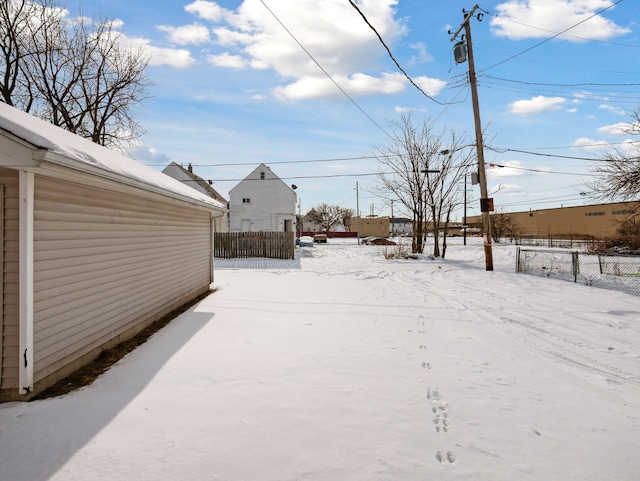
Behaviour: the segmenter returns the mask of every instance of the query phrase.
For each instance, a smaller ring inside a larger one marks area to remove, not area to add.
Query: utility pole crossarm
[[[477,3],[472,9],[470,12],[466,12],[463,8],[463,12],[465,15],[465,19],[458,29],[452,36],[450,40],[452,43],[456,39],[462,29],[465,28],[465,24],[468,24],[469,19],[471,18],[477,9],[479,9],[479,5]],[[451,34],[451,30],[447,33]]]

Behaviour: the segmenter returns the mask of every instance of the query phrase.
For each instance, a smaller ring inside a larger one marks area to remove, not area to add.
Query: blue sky
[[[435,126],[474,136],[473,111],[466,76],[468,64],[455,64],[448,29],[457,30],[463,19],[462,8],[470,10],[475,4],[456,0],[363,0],[356,2],[369,21],[374,25],[402,67],[429,97],[411,85],[395,66],[382,44],[347,0],[190,0],[163,2],[144,0],[67,0],[70,15],[82,14],[120,21],[127,40],[147,51],[150,57],[149,76],[156,84],[138,117],[147,133],[131,155],[160,169],[169,162],[193,164],[195,172],[213,184],[223,196],[262,161],[287,183],[296,185],[303,213],[322,201],[355,209],[357,181],[361,214],[390,215],[390,201],[377,191],[374,173],[382,169],[370,155],[388,142],[389,122],[398,121],[401,112],[410,112],[414,121],[435,120]],[[593,159],[610,143],[624,150],[630,137],[623,130],[640,101],[640,8],[635,0],[491,0],[479,5],[486,15],[471,22],[482,122],[492,149],[485,152],[486,163],[507,166],[488,168],[488,187],[498,209],[516,211],[592,203],[581,194],[592,177]],[[477,202],[469,202],[468,216],[479,213]],[[478,198],[478,188],[469,186],[469,199]]]

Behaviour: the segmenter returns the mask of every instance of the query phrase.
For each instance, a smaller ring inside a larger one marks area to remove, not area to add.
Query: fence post
[[[521,248],[518,246],[516,249],[516,273],[519,273],[520,271],[520,252]]]
[[[579,274],[579,255],[577,251],[573,251],[575,252],[572,252],[572,267],[574,278],[574,282],[577,282],[577,278]]]

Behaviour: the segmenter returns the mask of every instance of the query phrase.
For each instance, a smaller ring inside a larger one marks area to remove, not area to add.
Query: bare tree
[[[346,230],[351,231],[352,229],[352,221],[354,213],[355,213],[353,209],[352,209],[347,208],[343,209],[341,221]]]
[[[0,3],[0,72],[0,100],[7,104],[25,111],[30,112],[34,102],[35,93],[33,84],[27,72],[27,64],[40,53],[38,45],[34,40],[43,30],[61,22],[63,10],[55,7],[54,0],[41,0],[37,3],[30,0],[5,0]]]
[[[595,197],[602,200],[635,200],[640,194],[640,142],[634,142],[630,144],[631,149],[623,150],[614,148],[599,159],[595,167],[596,179],[587,185]],[[630,114],[633,121],[626,126],[625,133],[636,136],[640,135],[640,107]]]
[[[434,256],[441,256],[439,240],[440,234],[444,230],[445,234],[453,210],[460,202],[456,185],[463,177],[471,154],[462,141],[454,132],[450,132],[447,141],[445,132],[436,133],[430,121],[424,121],[419,128],[414,126],[410,115],[402,114],[399,121],[390,123],[392,130],[391,138],[387,145],[377,148],[377,159],[382,167],[378,178],[380,191],[395,198],[412,214],[413,226],[412,253],[423,253],[428,224],[431,223],[434,239]],[[446,251],[446,238],[442,255]]]
[[[310,222],[320,225],[324,231],[328,232],[337,225],[343,222],[345,218],[351,218],[354,212],[350,209],[346,209],[336,205],[329,205],[325,203],[322,203],[312,208],[305,216],[305,219]]]
[[[54,7],[53,0],[41,0],[33,3],[26,0],[10,0],[11,7],[2,7],[17,19],[7,27],[15,41],[5,41],[6,57],[11,63],[11,74],[5,83],[4,101],[15,105],[14,99],[21,99],[21,104],[40,117],[68,130],[102,145],[119,148],[131,143],[142,134],[142,129],[132,114],[148,96],[147,90],[151,83],[144,75],[148,60],[141,51],[124,46],[122,34],[116,23],[106,20],[96,20],[79,17],[68,21],[63,18],[62,10]],[[15,83],[11,81],[11,75],[15,76]]]
[[[460,193],[460,184],[471,163],[473,152],[470,148],[468,139],[461,137],[454,131],[450,131],[437,139],[443,149],[439,151],[439,155],[434,158],[429,169],[434,169],[436,173],[428,173],[427,192],[427,198],[426,203],[430,211],[431,226],[434,238],[434,246],[433,255],[445,257],[447,245],[447,234],[452,214],[456,208],[462,204],[462,199]],[[442,233],[442,250],[440,250],[440,237]]]
[[[516,234],[518,229],[512,215],[503,211],[501,208],[499,211],[491,215],[491,233],[493,241],[499,243],[502,238],[509,237],[514,237]]]

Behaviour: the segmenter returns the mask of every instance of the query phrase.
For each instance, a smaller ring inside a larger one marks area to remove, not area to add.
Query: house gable
[[[244,179],[240,183],[230,190],[230,231],[295,231],[295,214],[297,198],[295,191],[277,176],[265,164],[261,164]]]

